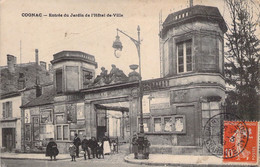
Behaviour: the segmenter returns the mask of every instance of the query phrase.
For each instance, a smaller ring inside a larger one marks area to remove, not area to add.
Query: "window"
[[[40,130],[39,117],[33,117],[33,139],[34,141],[39,140],[40,140]]]
[[[63,128],[63,140],[68,140],[69,138],[69,129],[68,125],[64,125]]]
[[[63,125],[56,125],[56,140],[69,140],[69,125],[65,125],[67,124]]]
[[[215,116],[218,115],[220,112],[221,114],[221,103],[216,101],[212,101],[214,102],[203,102],[201,103],[202,111],[202,127],[205,127],[207,123],[207,121],[210,126],[209,126],[210,128],[205,132],[209,133],[206,135],[210,135],[213,138],[215,142],[220,143],[224,142],[223,141],[223,139],[219,137],[222,136],[223,131],[221,131],[221,124],[220,122],[222,121],[220,116]],[[215,123],[208,122],[209,120],[213,117],[214,117]]]
[[[57,93],[61,93],[62,91],[63,84],[62,86],[63,83],[62,78],[62,71],[63,70],[59,69],[57,70],[56,71],[56,91]]]
[[[75,133],[77,133],[79,138],[82,140],[85,133],[85,130],[81,130],[75,129],[74,130],[70,130],[70,140],[73,140],[75,136]]]
[[[57,126],[57,140],[62,140],[62,126],[60,125],[61,126]]]
[[[223,51],[222,41],[220,40],[218,40],[219,50],[219,68],[220,72],[223,72],[222,66],[223,64],[223,53],[222,49]]]
[[[12,103],[13,102],[10,101],[2,103],[3,105],[3,112],[2,115],[3,113],[3,118],[11,118],[12,116]]]
[[[180,73],[192,71],[192,42],[191,40],[187,40],[189,41],[178,43],[177,46],[177,63],[178,65],[177,72]]]

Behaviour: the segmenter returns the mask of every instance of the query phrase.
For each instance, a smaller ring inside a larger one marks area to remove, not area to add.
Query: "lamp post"
[[[123,34],[129,38],[135,45],[136,46],[139,60],[139,80],[139,104],[140,122],[140,132],[138,136],[138,152],[142,154],[141,159],[146,158],[142,155],[146,154],[144,152],[144,133],[143,116],[142,103],[143,93],[142,84],[141,79],[142,81],[141,74],[141,62],[140,47],[141,43],[140,38],[140,28],[138,24],[137,30],[138,38],[137,40],[133,38],[124,32],[119,29],[117,29],[117,34],[116,39],[114,42],[112,47],[115,49],[114,53],[117,58],[118,58],[122,55],[120,55],[120,50],[121,52],[123,47],[118,35],[118,31],[119,32]]]

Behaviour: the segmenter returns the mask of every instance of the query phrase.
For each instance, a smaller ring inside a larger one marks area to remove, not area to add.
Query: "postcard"
[[[0,0],[0,60],[1,81],[0,104],[0,130],[1,166],[151,166],[259,166],[259,116],[259,50],[260,46],[259,35],[259,16],[260,4],[258,0],[222,0],[218,1],[208,0],[113,0],[109,1],[103,0],[45,0]]]

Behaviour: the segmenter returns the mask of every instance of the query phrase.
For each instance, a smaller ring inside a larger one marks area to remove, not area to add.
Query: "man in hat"
[[[97,141],[95,137],[91,137],[90,141],[89,139],[89,144],[92,154],[93,158],[95,158],[95,156],[98,157],[97,154],[97,145],[98,145]]]
[[[147,140],[147,136],[145,136],[144,139],[144,149],[145,159],[149,159],[150,149],[149,148],[151,144],[150,143],[148,139]]]
[[[134,154],[134,158],[137,159],[138,159],[138,137],[136,133],[133,135],[132,142],[132,151]]]
[[[84,158],[86,161],[86,153],[87,151],[88,159],[92,159],[90,157],[90,149],[89,151],[90,147],[90,141],[88,140],[86,135],[83,136],[84,138],[81,143],[83,151],[84,151]]]
[[[79,158],[79,146],[81,145],[81,141],[77,134],[75,132],[75,136],[73,142],[73,143],[76,147],[76,157]]]

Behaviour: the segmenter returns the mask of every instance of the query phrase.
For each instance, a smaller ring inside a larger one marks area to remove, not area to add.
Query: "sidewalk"
[[[125,161],[129,163],[138,164],[142,165],[143,164],[147,165],[166,166],[257,166],[256,164],[252,164],[224,163],[223,164],[222,159],[215,156],[201,156],[183,155],[179,155],[159,154],[150,154],[149,158],[148,160],[134,159],[134,155],[132,153],[124,158]]]
[[[0,153],[0,158],[3,159],[20,159],[27,160],[25,159],[36,160],[50,160],[50,157],[46,157],[45,154],[41,154],[39,153],[35,154],[31,153],[14,153],[2,152],[4,153]],[[71,158],[69,154],[59,154],[56,159],[59,160],[69,159]]]
[[[147,165],[162,166],[258,166],[255,164],[249,164],[227,163],[223,163],[221,158],[219,158],[215,156],[200,156],[184,155],[180,155],[158,154],[150,154],[150,156],[148,160],[134,159],[134,156],[135,155],[131,154],[124,157],[125,162],[142,165],[143,164]],[[27,160],[25,159],[36,160],[50,160],[50,157],[46,157],[45,154],[41,154],[15,153],[11,153],[5,152],[0,154],[0,159],[20,159]],[[70,158],[69,154],[60,154],[57,156],[57,160],[61,160],[70,159]]]

